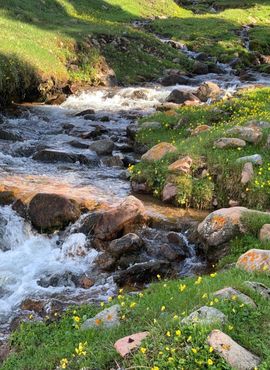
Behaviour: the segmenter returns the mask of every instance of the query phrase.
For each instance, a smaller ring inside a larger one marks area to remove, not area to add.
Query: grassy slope
[[[210,350],[206,343],[207,336],[213,328],[219,326],[203,327],[192,326],[184,328],[180,322],[183,316],[204,305],[213,306],[223,311],[228,317],[228,322],[222,329],[245,347],[262,357],[263,362],[259,369],[264,370],[269,369],[270,363],[270,344],[268,335],[270,315],[270,303],[244,286],[244,281],[258,281],[270,285],[269,277],[257,274],[250,274],[233,270],[218,273],[215,277],[207,276],[203,277],[200,284],[195,283],[198,278],[189,278],[179,281],[167,281],[154,284],[141,295],[137,297],[131,297],[121,293],[116,301],[122,302],[122,322],[120,326],[112,330],[92,329],[82,332],[74,327],[74,317],[78,316],[82,320],[87,317],[91,317],[102,309],[94,306],[87,306],[80,308],[75,311],[71,308],[68,313],[53,323],[36,323],[24,324],[20,330],[13,335],[13,345],[16,349],[0,370],[53,370],[59,365],[62,359],[67,359],[69,363],[66,369],[73,370],[78,370],[86,367],[92,369],[109,369],[115,367],[117,363],[127,368],[141,368],[150,369],[156,365],[160,370],[175,369],[186,369],[190,370],[211,368],[218,370],[230,368]],[[144,354],[139,350],[123,362],[114,350],[113,345],[116,340],[126,335],[145,330],[150,330],[151,336],[141,347],[148,349]],[[214,299],[212,292],[227,286],[232,286],[250,295],[258,303],[258,308],[254,310],[236,301],[228,301],[222,302]],[[85,343],[86,355],[72,357],[80,342]],[[181,330],[181,336],[176,336],[176,330]],[[213,365],[208,365],[209,359],[213,361]],[[182,283],[182,292],[179,288]]]
[[[168,165],[181,155],[188,155],[192,157],[194,162],[193,169],[193,180],[188,176],[180,176],[177,180],[179,184],[179,205],[206,208],[211,208],[212,194],[216,196],[219,207],[228,206],[228,201],[231,199],[240,201],[241,205],[245,205],[251,208],[268,209],[270,205],[270,161],[269,150],[265,146],[267,137],[270,133],[270,129],[264,129],[264,138],[258,145],[248,144],[245,148],[231,149],[214,149],[213,144],[216,139],[229,135],[225,132],[231,127],[244,124],[250,120],[270,121],[270,107],[269,102],[270,88],[247,91],[240,97],[209,106],[189,107],[183,107],[176,112],[158,113],[151,117],[144,120],[162,122],[163,127],[157,130],[141,129],[137,139],[150,147],[160,142],[165,141],[173,143],[178,149],[177,154],[168,157],[151,165],[143,162],[131,169],[132,178],[141,182],[146,181],[152,189],[154,195],[159,197],[168,175]],[[240,182],[242,167],[236,164],[236,159],[243,156],[255,154],[262,154],[263,160],[263,165],[254,167],[255,173],[254,180],[247,186],[241,186]],[[211,125],[211,130],[198,136],[190,136],[189,130],[202,124]],[[202,156],[208,168],[208,176],[198,181],[196,177],[197,170],[202,164]],[[188,184],[193,181],[193,190],[188,191]],[[183,123],[177,126],[179,121]],[[214,191],[210,190],[214,187]]]
[[[234,57],[240,56],[244,62],[248,62],[251,57],[243,46],[238,32],[244,24],[253,24],[256,26],[250,31],[251,47],[254,51],[258,51],[267,55],[270,53],[270,23],[269,19],[270,11],[270,5],[268,1],[262,0],[255,1],[251,0],[241,1],[227,1],[219,0],[215,1],[201,0],[193,9],[201,7],[202,14],[198,14],[191,17],[187,14],[181,18],[169,19],[165,21],[159,20],[155,21],[153,28],[160,33],[168,35],[176,39],[184,42],[192,49],[196,51],[203,51],[218,57],[220,61],[226,62],[230,60]],[[222,10],[214,14],[209,11],[209,5],[211,3]],[[185,4],[185,1],[179,1],[180,4]]]
[[[125,69],[126,63],[121,63],[121,58],[126,58],[123,53],[117,53],[112,47],[104,51],[108,64],[115,68],[121,83],[138,81],[138,75],[152,78],[165,67],[176,67],[171,61],[177,54],[168,47],[164,47],[155,39],[129,27],[125,24],[137,18],[162,15],[173,16],[179,16],[186,13],[171,0],[167,1],[162,0],[151,2],[144,0],[139,0],[132,2],[121,0],[94,0],[90,2],[86,0],[48,0],[44,1],[26,0],[0,0],[0,24],[1,28],[0,45],[0,63],[2,67],[0,73],[0,87],[2,92],[11,89],[15,92],[29,86],[34,80],[28,77],[37,74],[46,79],[52,77],[57,80],[64,81],[68,79],[90,81],[94,79],[96,74],[96,66],[100,60],[100,51],[93,49],[83,51],[79,57],[79,69],[76,73],[69,71],[67,65],[68,61],[78,61],[77,44],[82,42],[87,35],[103,34],[110,35],[124,35],[133,39],[127,53],[130,62],[129,67]],[[138,51],[135,45],[141,43],[145,48],[151,44],[161,51],[156,55],[150,55],[145,51]],[[142,60],[149,64],[149,69],[141,64]],[[183,56],[183,64],[187,64]]]

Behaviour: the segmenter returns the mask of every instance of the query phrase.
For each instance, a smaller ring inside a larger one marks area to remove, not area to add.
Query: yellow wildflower
[[[62,360],[61,358],[60,365],[61,370],[62,369],[66,369],[68,365],[68,361],[67,358],[63,358]]]

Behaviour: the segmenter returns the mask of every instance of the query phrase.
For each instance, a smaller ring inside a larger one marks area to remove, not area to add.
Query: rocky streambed
[[[139,289],[158,275],[176,277],[202,272],[209,268],[204,242],[197,233],[198,223],[207,215],[189,211],[177,210],[144,198],[137,199],[132,194],[127,167],[138,162],[147,149],[134,141],[138,118],[156,111],[169,109],[177,104],[198,104],[210,102],[217,89],[219,96],[226,98],[244,85],[229,66],[221,66],[216,63],[216,69],[211,71],[202,69],[184,78],[175,71],[166,71],[159,83],[127,88],[98,89],[69,97],[61,106],[24,105],[8,111],[1,117],[0,132],[0,205],[0,332],[3,339],[23,320],[42,320],[46,317],[52,319],[69,304],[77,304],[102,301],[115,294],[118,286],[128,285]],[[195,54],[191,54],[192,58],[202,58]]]

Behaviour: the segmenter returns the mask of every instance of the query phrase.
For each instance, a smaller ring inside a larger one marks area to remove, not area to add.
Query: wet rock
[[[22,310],[31,311],[35,312],[40,315],[44,312],[44,301],[40,300],[39,300],[28,298],[21,303],[20,307]]]
[[[156,145],[149,150],[142,156],[142,160],[149,161],[156,161],[161,159],[166,155],[169,153],[175,153],[177,150],[177,148],[173,145],[169,143],[163,142]]]
[[[256,143],[260,142],[263,136],[262,133],[261,129],[255,126],[251,127],[249,127],[235,126],[227,131],[228,134],[232,135],[236,135],[241,139],[246,141],[247,142],[252,143]]]
[[[133,181],[131,183],[132,191],[136,193],[140,193],[147,194],[151,193],[151,190],[147,184],[148,183],[141,183]]]
[[[209,72],[208,67],[208,65],[199,61],[195,61],[195,63],[193,65],[192,72],[195,74],[200,75],[207,74]]]
[[[143,155],[144,154],[148,151],[148,146],[144,144],[136,142],[134,142],[133,146],[133,150],[135,154]],[[133,163],[137,163],[139,162],[135,159],[134,158],[135,162]],[[133,156],[125,156],[130,158]]]
[[[0,140],[15,141],[23,141],[23,138],[18,134],[8,131],[5,130],[1,128],[0,131]]]
[[[123,153],[130,152],[132,151],[132,146],[130,144],[126,143],[119,143],[115,142],[115,150],[119,151]]]
[[[95,283],[95,281],[87,276],[85,275],[84,275],[80,277],[78,282],[78,286],[84,289],[88,289],[92,287]]]
[[[16,199],[14,193],[11,191],[1,191],[0,194],[0,206],[3,206],[12,204]]]
[[[105,166],[110,167],[124,167],[124,164],[120,156],[110,156],[102,158],[102,162]]]
[[[133,124],[129,124],[126,129],[127,137],[133,141],[134,141],[139,130],[139,126],[138,123],[131,123]]]
[[[106,252],[99,254],[95,261],[96,266],[97,266],[103,271],[107,272],[111,272],[115,269],[116,265],[116,258],[115,258],[110,254]]]
[[[120,325],[120,306],[118,305],[114,305],[97,314],[95,317],[88,319],[82,324],[80,329],[83,330],[87,330],[91,328],[105,328],[107,329],[115,327]]]
[[[69,163],[74,163],[79,162],[82,164],[90,164],[97,163],[97,159],[95,157],[89,158],[81,154],[71,153],[58,150],[49,149],[45,149],[38,152],[33,155],[33,159],[38,161],[50,163],[62,162]]]
[[[189,156],[186,156],[174,162],[170,165],[169,165],[168,169],[170,172],[179,173],[184,173],[186,174],[190,172],[193,161]]]
[[[124,235],[135,230],[138,227],[142,225],[146,222],[145,208],[142,202],[133,196],[129,196],[118,206],[106,211],[94,214],[90,216],[89,225],[89,231],[94,237],[94,238],[106,241],[110,241],[122,235]],[[87,219],[84,221],[87,222]]]
[[[207,61],[209,58],[209,57],[206,53],[202,52],[201,52],[197,54],[195,58],[195,60],[203,61]]]
[[[259,235],[259,237],[260,241],[265,242],[266,242],[270,241],[270,224],[265,224],[265,226],[264,224],[260,230]]]
[[[60,195],[54,194],[39,193],[33,197],[29,205],[29,216],[32,223],[38,230],[45,231],[52,231],[62,229],[70,223],[76,221],[80,216],[80,209],[78,204],[74,201]]]
[[[18,215],[25,219],[27,219],[28,215],[27,206],[19,199],[15,201],[12,206],[12,209],[18,213]]]
[[[156,109],[157,111],[166,112],[173,111],[178,108],[179,108],[179,105],[175,103],[170,103],[166,102],[162,104],[157,106]]]
[[[253,178],[254,174],[253,165],[251,162],[247,162],[246,164],[245,162],[241,175],[241,184],[245,185],[249,183]]]
[[[87,143],[75,140],[71,141],[70,140],[69,145],[71,145],[73,147],[80,149],[87,149],[89,148],[89,144],[87,144]]]
[[[249,272],[263,272],[269,275],[270,271],[270,250],[268,250],[252,249],[247,252],[239,257],[239,258],[236,265],[237,267]]]
[[[261,165],[263,164],[263,160],[261,155],[257,154],[254,154],[254,155],[242,157],[237,159],[236,162],[239,163],[243,163],[250,162],[255,165]]]
[[[206,125],[200,125],[198,126],[194,129],[191,131],[191,136],[196,136],[202,133],[209,131],[211,128],[210,126]]]
[[[167,183],[164,187],[162,193],[162,201],[165,202],[170,202],[174,201],[176,196],[177,196],[178,190],[176,185],[172,183]]]
[[[214,143],[215,148],[223,149],[230,148],[239,148],[244,147],[246,146],[246,142],[244,140],[236,138],[221,138],[217,140]]]
[[[208,215],[203,222],[200,223],[198,227],[198,232],[202,238],[202,239],[206,241],[208,245],[216,247],[225,243],[229,241],[240,233],[241,228],[240,219],[242,214],[248,210],[244,207],[232,207],[230,208],[224,208],[213,212]]]
[[[252,282],[249,281],[245,282],[245,284],[247,287],[251,289],[255,292],[259,294],[266,299],[270,300],[270,288],[269,288],[263,284],[259,282]]]
[[[190,92],[187,92],[175,89],[175,90],[172,91],[169,96],[166,100],[168,102],[170,102],[178,104],[182,104],[186,101],[199,101],[199,100],[195,95]]]
[[[95,139],[100,136],[108,133],[108,131],[104,126],[100,125],[96,125],[96,126],[91,128],[88,132],[85,132],[79,135],[83,139]]]
[[[79,285],[79,279],[78,275],[68,271],[65,271],[67,272],[45,276],[38,280],[38,285],[45,288],[52,287],[78,287]]]
[[[115,341],[114,347],[121,357],[124,357],[131,353],[132,351],[141,346],[142,341],[151,333],[148,332],[141,332],[119,339],[116,343]]]
[[[185,251],[178,246],[176,245],[164,244],[160,246],[159,251],[159,256],[163,258],[162,259],[166,260],[170,262],[177,262],[181,261],[187,257]]]
[[[169,232],[167,236],[168,241],[173,244],[176,245],[181,252],[182,256],[189,257],[190,257],[190,252],[185,239],[183,235],[179,233],[175,232]]]
[[[114,279],[117,284],[121,286],[128,284],[139,283],[143,284],[148,282],[152,280],[158,274],[167,275],[169,271],[170,265],[169,261],[156,260],[158,261],[153,261],[138,263],[130,267],[123,271],[118,272]]]
[[[202,102],[206,102],[209,100],[207,99],[216,100],[221,94],[221,90],[217,84],[208,81],[201,84],[197,91],[196,95]]]
[[[108,139],[104,139],[102,140],[98,140],[89,145],[89,148],[94,151],[99,155],[106,155],[111,154],[114,148],[114,142]]]
[[[185,85],[187,85],[190,83],[190,79],[187,77],[182,75],[176,74],[170,74],[172,75],[165,76],[165,77],[161,79],[160,83],[164,86]]]
[[[129,233],[122,237],[122,238],[114,240],[110,243],[107,250],[113,257],[118,258],[122,255],[124,254],[131,253],[139,251],[143,243],[140,237],[133,233]]]
[[[260,359],[256,356],[242,347],[238,344],[230,337],[224,333],[218,330],[213,330],[210,334],[208,338],[208,343],[220,357],[222,357],[233,369],[240,370],[251,370],[257,367],[260,363]]]
[[[225,324],[227,320],[227,317],[219,310],[213,307],[204,306],[193,312],[182,320],[181,323],[185,325],[188,325],[196,323],[202,325],[223,324]]]
[[[152,130],[161,129],[163,127],[161,123],[160,122],[156,122],[152,121],[154,122],[143,122],[140,127],[144,129],[148,129]]]
[[[254,301],[248,296],[237,290],[231,287],[226,287],[214,293],[214,296],[220,299],[237,300],[237,301],[249,306],[256,307],[256,305]]]
[[[74,115],[77,117],[81,117],[87,115],[93,115],[95,114],[95,110],[93,109],[87,109],[85,110],[80,112]]]

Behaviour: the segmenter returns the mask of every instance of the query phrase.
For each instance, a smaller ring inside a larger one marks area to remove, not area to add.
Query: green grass
[[[231,369],[219,357],[209,351],[206,341],[207,336],[213,328],[218,328],[218,326],[203,327],[193,326],[183,327],[180,322],[182,318],[194,310],[204,305],[212,305],[225,313],[228,317],[228,323],[221,329],[242,345],[263,358],[259,370],[267,370],[270,365],[270,344],[268,335],[270,315],[270,302],[251,291],[244,284],[244,280],[258,281],[270,285],[270,279],[265,275],[251,274],[232,269],[212,276],[204,276],[200,284],[196,284],[197,278],[187,278],[183,280],[167,281],[153,284],[138,297],[121,294],[116,301],[122,302],[122,322],[120,326],[111,330],[97,329],[92,329],[82,332],[74,327],[74,315],[79,316],[83,320],[87,317],[91,317],[102,309],[94,306],[86,306],[79,308],[74,313],[72,308],[62,317],[52,323],[48,322],[23,324],[20,330],[13,334],[12,341],[15,351],[3,365],[1,370],[54,370],[60,363],[61,359],[66,358],[69,362],[67,369],[78,370],[84,367],[104,369],[109,369],[115,367],[117,363],[126,368],[138,368],[142,366],[149,369],[157,365],[161,370],[185,368],[190,370],[201,369]],[[142,346],[147,349],[145,355],[139,350],[124,361],[118,356],[113,347],[114,341],[126,335],[145,330],[150,330],[150,336]],[[258,308],[254,310],[235,301],[215,301],[211,293],[226,286],[231,286],[249,294],[257,302]],[[86,356],[72,356],[80,342],[85,344]],[[210,367],[206,364],[210,358],[214,364]],[[181,330],[181,336],[176,335],[176,330]],[[198,352],[193,354],[192,348]],[[182,283],[182,292],[179,288]]]
[[[108,1],[98,0],[69,0],[48,0],[44,1],[26,0],[0,0],[0,24],[1,28],[0,45],[0,62],[3,66],[0,74],[1,100],[3,105],[9,97],[14,97],[17,90],[16,80],[9,68],[9,64],[17,64],[16,75],[20,75],[20,83],[22,90],[27,90],[28,82],[28,70],[38,77],[38,82],[54,80],[56,84],[63,84],[70,80],[95,84],[101,63],[106,63],[115,69],[117,77],[120,83],[133,83],[145,79],[152,79],[161,74],[164,68],[178,68],[185,70],[188,65],[186,56],[182,58],[183,64],[176,65],[171,61],[179,54],[174,50],[161,43],[153,37],[132,28],[129,23],[133,20],[153,16],[167,15],[171,17],[180,16],[187,13],[171,0],[166,1],[162,0],[151,2],[144,0],[138,0],[133,2],[122,0],[112,0]],[[130,44],[124,53],[109,45],[100,50],[95,47],[85,47],[85,42],[90,34],[98,38],[103,35],[124,36],[130,40]],[[70,63],[78,65],[79,69],[75,72],[69,68]],[[10,94],[8,88],[12,84],[12,90]],[[101,57],[105,57],[105,61]]]
[[[270,105],[269,100],[270,88],[263,88],[242,93],[240,96],[224,102],[219,102],[211,106],[183,107],[175,112],[159,113],[143,119],[149,121],[158,121],[162,123],[162,129],[141,129],[138,134],[137,140],[151,147],[160,142],[170,142],[178,148],[177,152],[154,163],[148,163],[143,161],[131,169],[131,176],[134,181],[147,182],[155,196],[160,197],[165,183],[169,175],[168,165],[181,156],[188,155],[193,158],[192,178],[186,175],[170,179],[177,184],[181,183],[179,191],[191,189],[182,183],[193,181],[192,189],[185,195],[181,194],[181,202],[177,203],[182,206],[191,206],[209,209],[210,190],[214,188],[213,195],[217,198],[219,207],[227,206],[230,199],[235,200],[248,207],[266,210],[270,205],[270,158],[269,151],[265,146],[267,137],[270,133],[270,129],[263,129],[264,139],[258,144],[247,144],[246,148],[230,149],[216,149],[213,145],[215,140],[221,137],[228,136],[227,130],[236,125],[242,125],[253,119],[270,122]],[[242,165],[237,164],[236,160],[240,157],[255,154],[262,154],[263,166],[254,166],[255,175],[251,183],[243,187],[240,182],[241,178]],[[198,136],[191,136],[189,130],[203,124],[211,125],[211,130]],[[206,176],[198,182],[201,172],[200,168],[205,168],[208,172]],[[204,199],[203,197],[207,192],[208,196]]]
[[[250,24],[254,24],[255,27],[251,29],[250,33],[251,43],[251,49],[267,55],[269,51],[270,23],[269,24],[270,5],[268,1],[262,0],[255,1],[249,0],[243,2],[231,0],[229,1],[208,1],[200,0],[197,5],[191,7],[192,11],[201,10],[202,14],[191,15],[186,15],[181,18],[170,18],[167,20],[158,20],[154,22],[153,29],[158,32],[174,38],[187,44],[187,46],[195,51],[205,52],[213,56],[216,56],[220,61],[227,62],[236,57],[240,57],[242,64],[247,65],[253,60],[253,56],[243,46],[239,33],[243,25]],[[221,11],[214,13],[208,12],[212,4]],[[179,1],[179,4],[185,6],[185,1]]]

